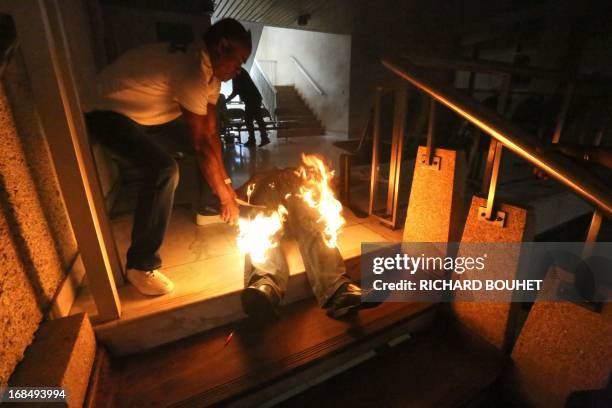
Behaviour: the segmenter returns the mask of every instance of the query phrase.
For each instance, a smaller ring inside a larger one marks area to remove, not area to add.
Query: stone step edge
[[[146,350],[219,327],[247,317],[242,311],[240,303],[240,295],[242,290],[225,293],[219,296],[205,299],[198,298],[197,293],[190,296],[185,303],[173,307],[134,317],[127,320],[117,320],[99,323],[93,326],[98,341],[102,344],[114,355],[127,355]],[[289,304],[313,296],[304,270],[291,275],[282,305]],[[353,280],[359,280],[360,255],[344,258],[347,273]],[[187,326],[181,331],[177,325],[177,321]],[[143,330],[150,332],[155,335],[145,335]],[[165,323],[164,317],[168,318]]]

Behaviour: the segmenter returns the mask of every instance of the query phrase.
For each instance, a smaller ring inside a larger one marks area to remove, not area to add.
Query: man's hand
[[[239,215],[239,206],[236,200],[236,195],[233,189],[229,185],[225,192],[219,197],[221,204],[221,217],[224,222],[236,223]]]
[[[190,133],[200,168],[202,174],[221,202],[221,217],[226,222],[237,222],[239,211],[235,193],[230,186],[224,183],[228,178],[222,159],[220,138],[216,131],[216,110],[215,106],[209,104],[207,108],[208,114],[204,116],[195,114],[182,107],[182,111],[186,121],[189,125]]]

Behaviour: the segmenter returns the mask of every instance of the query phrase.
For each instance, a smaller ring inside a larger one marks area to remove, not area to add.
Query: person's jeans
[[[163,137],[173,137],[172,132],[162,126],[143,126],[120,114],[109,111],[94,111],[85,114],[88,130],[95,139],[115,153],[142,168],[144,177],[134,215],[130,248],[127,253],[127,267],[146,271],[159,268],[162,264],[159,252],[169,221],[172,210],[175,190],[179,179],[179,169],[176,161],[164,146]],[[210,196],[208,185],[202,181],[202,196]],[[177,139],[178,145],[193,150],[186,140]]]
[[[317,215],[306,204],[301,198],[294,196],[284,199],[287,189],[283,188],[282,181],[275,179],[275,191],[267,193],[278,195],[277,200],[282,200],[282,204],[287,208],[288,213],[285,227],[289,235],[296,239],[310,285],[319,305],[324,306],[342,284],[352,282],[346,273],[344,262],[337,247],[329,248],[324,242],[321,235],[321,227],[317,223]],[[268,284],[274,288],[281,298],[285,294],[289,278],[289,268],[280,245],[275,248],[268,250],[266,263],[253,262],[248,255],[245,259],[245,287],[254,284]],[[269,184],[270,179],[264,181]]]
[[[261,140],[265,140],[268,136],[267,135],[266,125],[263,118],[262,113],[261,104],[261,100],[256,101],[245,101],[245,120],[247,129],[249,136],[249,141],[255,141],[254,121],[258,122],[257,123],[260,134]]]

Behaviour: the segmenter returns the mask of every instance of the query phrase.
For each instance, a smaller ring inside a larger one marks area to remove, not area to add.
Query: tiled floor
[[[243,258],[236,245],[236,229],[228,224],[221,223],[198,227],[194,222],[195,216],[190,208],[176,207],[160,253],[163,260],[163,272],[175,282],[175,291],[169,295],[153,298],[140,295],[130,284],[119,289],[124,319],[141,316],[153,310],[157,312],[200,299],[215,297],[240,290],[243,286]],[[236,186],[243,183],[256,171],[275,167],[295,166],[299,164],[301,153],[319,153],[336,164],[340,150],[331,143],[342,138],[331,136],[324,137],[293,138],[276,142],[255,151],[237,146],[227,148],[226,165]],[[391,231],[371,218],[358,218],[347,208],[344,213],[347,223],[339,239],[339,248],[344,258],[350,258],[359,254],[361,242],[401,241],[401,231]],[[123,263],[125,263],[125,254],[129,246],[132,216],[128,214],[117,217],[112,222],[115,238]],[[283,246],[292,274],[302,273],[304,268],[295,242],[286,242]],[[72,312],[86,311],[95,316],[95,306],[89,292],[85,287],[74,306]]]

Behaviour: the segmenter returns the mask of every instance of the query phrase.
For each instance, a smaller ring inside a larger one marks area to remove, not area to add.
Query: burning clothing
[[[265,206],[267,210],[252,209],[251,218],[263,211],[265,215],[273,214],[279,207],[283,209],[278,216],[287,219],[277,233],[291,236],[297,241],[309,281],[319,305],[324,306],[341,285],[350,282],[341,256],[335,244],[331,246],[325,240],[324,226],[320,221],[321,217],[316,208],[312,208],[303,197],[304,182],[299,173],[293,168],[275,169],[254,176],[238,190],[238,195],[251,204]],[[249,254],[245,259],[245,287],[255,283],[268,284],[274,288],[281,297],[286,290],[289,278],[289,267],[280,246],[276,245],[267,250],[265,257],[257,259]]]

